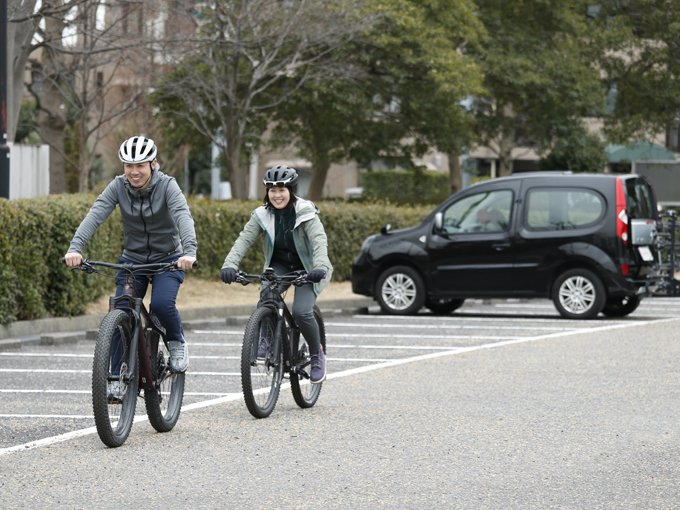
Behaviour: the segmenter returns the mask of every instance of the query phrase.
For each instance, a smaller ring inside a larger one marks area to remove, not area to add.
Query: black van
[[[611,316],[624,316],[635,310],[641,299],[639,290],[646,276],[654,273],[657,256],[653,243],[658,216],[655,196],[647,178],[631,174],[572,174],[568,172],[538,172],[520,174],[481,182],[453,195],[433,211],[419,226],[392,232],[386,227],[366,240],[352,267],[352,292],[374,297],[386,314],[414,314],[424,306],[436,313],[448,313],[461,306],[465,298],[549,297],[562,316],[573,319],[589,319],[601,313]]]

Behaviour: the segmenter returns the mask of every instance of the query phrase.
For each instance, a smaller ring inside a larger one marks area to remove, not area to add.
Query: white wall
[[[27,198],[49,195],[49,145],[43,145],[39,146],[15,144],[8,143],[10,151],[10,199]]]

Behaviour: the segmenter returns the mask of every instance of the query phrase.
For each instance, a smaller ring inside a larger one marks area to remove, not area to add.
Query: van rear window
[[[625,184],[627,195],[627,199],[628,213],[631,219],[652,219],[656,218],[656,211],[654,205],[654,200],[652,192],[649,186],[644,180],[631,178],[626,180]]]
[[[565,230],[586,227],[595,223],[601,219],[605,210],[605,201],[601,195],[591,190],[583,189],[560,189],[535,189],[529,191],[525,222],[528,229],[535,231],[542,231]]]

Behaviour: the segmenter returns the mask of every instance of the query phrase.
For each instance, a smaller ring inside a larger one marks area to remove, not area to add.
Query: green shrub
[[[359,174],[359,184],[363,189],[363,199],[387,199],[394,203],[407,204],[439,204],[450,195],[449,175],[445,173],[439,173],[424,171],[405,171],[386,170],[382,171],[364,171]]]
[[[0,199],[0,274],[3,284],[0,290],[0,325],[16,320],[55,316],[70,316],[82,314],[87,304],[110,290],[113,283],[110,279],[70,270],[62,261],[74,233],[96,198],[89,195],[60,195],[12,201]],[[328,238],[330,259],[334,267],[334,282],[350,278],[351,265],[366,237],[379,231],[380,227],[388,223],[395,229],[418,225],[431,211],[433,206],[400,207],[386,204],[350,203],[336,200],[317,203]],[[227,254],[258,202],[216,202],[206,199],[189,199],[199,244],[198,255],[200,266],[193,274],[203,278],[216,278]],[[115,211],[92,237],[82,251],[86,259],[115,262],[122,253],[123,233],[119,214]],[[259,239],[241,263],[240,269],[253,273],[262,270],[263,258],[261,243]]]

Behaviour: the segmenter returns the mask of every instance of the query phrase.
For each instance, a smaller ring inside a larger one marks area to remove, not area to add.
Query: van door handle
[[[510,243],[498,242],[499,243],[494,243],[492,246],[495,250],[500,251],[504,250],[510,247],[511,246]]]

